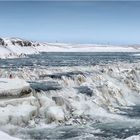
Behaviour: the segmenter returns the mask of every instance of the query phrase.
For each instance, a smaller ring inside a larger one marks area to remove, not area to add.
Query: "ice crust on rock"
[[[38,103],[35,97],[31,94],[31,90],[29,84],[22,79],[16,78],[12,79],[4,78],[0,78],[0,115],[0,125],[5,125],[9,123],[9,124],[18,125],[27,125],[29,121],[35,117],[37,113],[37,105]]]
[[[0,97],[5,97],[3,96],[8,97],[12,96],[10,97],[16,96],[18,97],[23,95],[28,94],[31,92],[30,85],[24,80],[17,78],[12,79],[6,78],[0,78]]]

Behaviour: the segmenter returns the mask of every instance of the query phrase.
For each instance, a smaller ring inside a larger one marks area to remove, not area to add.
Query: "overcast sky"
[[[37,1],[30,1],[17,2],[19,1],[11,2],[4,2],[0,1],[0,37],[19,37],[27,39],[42,41],[55,42],[55,41],[62,42],[87,43],[99,43],[122,44],[133,44],[140,43],[140,1],[130,2],[132,1],[123,1],[113,2],[109,1],[103,2],[105,1],[96,2],[98,1],[80,2],[76,2],[68,1],[70,2],[63,1],[59,2],[55,1],[52,2],[48,1],[37,2]]]

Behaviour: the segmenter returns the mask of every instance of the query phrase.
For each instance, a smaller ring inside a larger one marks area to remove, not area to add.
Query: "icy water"
[[[120,113],[119,115],[128,117],[128,120],[123,121],[119,121],[113,120],[110,122],[106,122],[102,123],[97,121],[98,122],[90,122],[90,124],[86,125],[63,126],[58,126],[54,128],[29,128],[21,130],[20,129],[19,134],[16,135],[26,139],[32,139],[36,140],[45,139],[53,139],[51,140],[59,139],[82,140],[80,139],[95,140],[93,139],[102,140],[124,139],[132,135],[136,135],[140,134],[140,121],[135,121],[135,119],[139,120],[140,116],[140,106],[132,106],[134,107],[126,108],[121,108],[120,110],[126,113]],[[33,69],[34,68],[41,68],[56,67],[60,67],[67,66],[65,67],[81,66],[85,66],[104,65],[110,63],[110,64],[114,63],[121,62],[133,63],[140,62],[140,55],[134,55],[137,53],[42,53],[40,54],[27,56],[29,57],[27,58],[10,59],[4,60],[0,60],[0,64],[1,68],[6,69],[16,69],[26,67]],[[60,90],[61,86],[57,85],[54,81],[54,83],[47,83],[47,87],[45,83],[40,83],[38,84],[36,80],[35,82],[31,82],[31,87],[38,91],[42,90],[46,91],[51,89],[52,90]],[[62,75],[69,78],[73,78],[73,75],[83,74],[81,73],[74,73],[68,72],[66,73],[60,73],[52,75],[46,75],[50,78],[55,79],[61,79]],[[92,94],[91,93],[89,89],[84,87],[85,88],[80,91],[82,93],[88,92],[88,95]],[[134,119],[131,122],[130,119]],[[85,92],[83,91],[86,90]]]
[[[134,53],[96,53],[79,53],[74,52],[70,53],[43,53],[35,55],[31,55],[27,57],[29,58],[10,59],[0,60],[0,67],[3,68],[9,68],[28,67],[36,67],[41,66],[39,67],[50,66],[59,66],[57,67],[64,66],[86,66],[100,64],[112,63],[119,62],[129,62],[131,63],[136,62],[140,60],[140,55],[134,55],[138,53]]]
[[[32,129],[21,131],[23,132],[19,132],[22,134],[22,138],[27,139],[31,139],[40,140],[40,139],[51,140],[49,139],[56,140],[66,139],[71,140],[82,140],[80,139],[89,140],[121,140],[134,135],[139,135],[140,133],[140,125],[138,124],[133,124],[129,122],[115,122],[113,123],[99,123],[88,126],[85,125],[85,126],[78,125],[74,126],[60,126],[53,128]]]

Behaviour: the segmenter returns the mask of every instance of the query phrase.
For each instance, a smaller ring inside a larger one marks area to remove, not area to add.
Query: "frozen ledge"
[[[30,85],[25,81],[21,79],[17,78],[9,79],[11,78],[0,78],[0,97],[19,97],[23,95],[29,94],[31,92]]]
[[[30,87],[30,86],[25,80],[17,78],[9,79],[11,78],[0,78],[0,116],[0,125],[10,124],[23,126],[28,125],[29,121],[32,120],[37,113],[37,107],[38,105],[36,99],[32,94]]]

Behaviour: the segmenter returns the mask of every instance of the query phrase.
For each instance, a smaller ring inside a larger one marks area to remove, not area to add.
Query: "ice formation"
[[[0,94],[1,98],[0,103],[0,126],[8,124],[15,125],[23,127],[34,127],[39,126],[43,123],[44,124],[49,124],[54,123],[57,125],[72,125],[77,124],[84,125],[90,123],[103,122],[107,121],[108,122],[118,119],[122,121],[127,120],[129,115],[130,116],[132,115],[127,112],[127,109],[130,109],[136,106],[140,105],[140,67],[139,63],[128,64],[120,63],[112,64],[89,66],[84,67],[80,66],[70,67],[52,67],[36,68],[32,69],[28,68],[19,69],[12,72],[13,77],[19,77],[11,79],[6,78],[11,71],[9,70],[1,70],[1,74],[3,78],[0,78]],[[133,121],[133,117],[128,118]]]
[[[2,123],[23,124],[28,124],[31,119],[35,119],[41,117],[46,122],[53,122],[53,121],[66,123],[73,119],[74,123],[77,118],[80,123],[86,123],[86,120],[93,118],[96,116],[109,115],[110,117],[114,115],[125,114],[122,110],[126,107],[137,105],[139,105],[140,93],[140,84],[139,69],[137,66],[133,67],[127,65],[123,67],[121,64],[120,66],[116,65],[110,66],[109,64],[104,66],[78,67],[74,67],[39,69],[35,69],[31,71],[28,69],[29,68],[13,72],[13,75],[20,77],[12,79],[0,78],[0,96],[4,98],[4,99],[0,101],[0,111],[3,112],[1,116],[5,120],[0,122]],[[28,81],[28,83],[23,80],[18,79],[23,78]],[[32,75],[36,75],[33,79]],[[12,114],[8,111],[11,110]]]
[[[15,96],[18,97],[23,95],[28,94],[31,92],[30,85],[28,83],[21,79],[17,78],[12,79],[4,78],[0,78],[0,97],[5,97],[3,96],[8,97],[12,96],[11,97]]]
[[[0,125],[5,125],[9,123],[16,125],[23,125],[27,124],[29,120],[31,120],[32,117],[34,117],[37,111],[37,106],[35,106],[36,99],[31,94],[31,90],[29,84],[23,80],[18,78],[11,79],[5,78],[0,78],[0,98],[1,96],[0,105]]]

